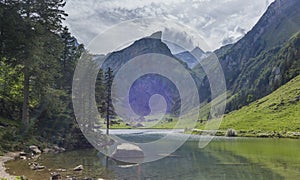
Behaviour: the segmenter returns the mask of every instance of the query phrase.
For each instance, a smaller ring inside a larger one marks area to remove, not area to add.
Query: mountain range
[[[240,40],[236,43],[222,47],[214,52],[218,57],[224,72],[228,91],[228,99],[227,112],[238,109],[271,93],[295,77],[300,74],[300,0],[276,0],[270,6],[254,27]],[[200,99],[205,102],[210,102],[210,87],[205,74],[197,59],[204,62],[209,62],[209,53],[203,52],[199,47],[190,52],[186,51],[178,54],[172,54],[169,48],[161,39],[161,31],[149,36],[136,41],[128,47],[122,50],[108,54],[102,68],[105,69],[109,67],[116,73],[125,64],[133,58],[148,53],[156,53],[165,55],[174,59],[181,63],[190,73],[194,79],[199,91]],[[153,89],[147,92],[146,101],[144,98],[141,103],[135,102],[137,107],[144,107],[149,108],[148,104],[144,104],[153,93],[161,93],[166,95],[168,100],[169,111],[173,111],[178,108],[180,104],[177,90],[171,82],[164,80],[156,75],[153,81],[150,81],[150,87],[158,86],[157,82],[165,84],[158,89]],[[138,88],[149,86],[149,82],[141,80]],[[145,97],[145,90],[139,91],[135,91],[138,97]],[[172,87],[171,90],[166,87]],[[149,77],[144,78],[149,80]],[[145,113],[140,114],[145,115]]]

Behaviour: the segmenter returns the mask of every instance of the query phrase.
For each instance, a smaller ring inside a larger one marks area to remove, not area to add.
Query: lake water
[[[202,149],[198,148],[197,136],[187,141],[184,145],[171,155],[160,160],[140,165],[132,165],[120,163],[108,158],[108,160],[94,149],[73,151],[60,154],[46,154],[41,156],[37,161],[48,168],[46,170],[38,171],[34,171],[30,170],[28,164],[31,161],[11,161],[6,166],[10,168],[9,172],[18,175],[24,175],[34,180],[49,179],[50,172],[57,171],[56,169],[64,168],[68,171],[61,173],[64,177],[68,175],[80,178],[90,177],[95,179],[99,178],[110,179],[145,180],[160,179],[165,180],[169,179],[176,180],[191,179],[189,180],[210,179],[253,179],[257,180],[262,179],[289,179],[293,180],[300,179],[300,140],[284,139],[262,139],[228,138],[215,138],[206,148]],[[123,135],[123,138],[136,141],[146,141],[159,138],[163,135],[153,134],[145,134]],[[80,173],[75,173],[71,170],[81,163],[85,169]]]

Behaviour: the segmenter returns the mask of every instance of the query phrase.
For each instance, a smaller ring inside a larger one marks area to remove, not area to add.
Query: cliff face
[[[231,110],[235,109],[264,96],[270,93],[294,77],[299,73],[299,45],[294,45],[299,35],[295,35],[300,29],[300,0],[277,0],[272,3],[256,25],[242,39],[233,45],[227,46],[215,51],[219,59],[225,74],[228,89],[235,95],[234,107],[230,107]]]
[[[271,4],[266,12],[252,30],[247,33],[241,40],[226,50],[221,55],[222,50],[217,50],[216,53],[219,58],[227,78],[227,82],[229,87],[233,86],[237,77],[240,75],[241,71],[244,67],[245,63],[250,59],[258,56],[264,51],[277,47],[283,44],[288,41],[290,37],[300,29],[300,0],[277,0]]]

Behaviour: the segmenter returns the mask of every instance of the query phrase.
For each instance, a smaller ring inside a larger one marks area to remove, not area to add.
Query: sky
[[[138,18],[146,18],[169,19],[180,23],[192,29],[199,34],[208,46],[205,50],[215,50],[227,44],[234,43],[244,36],[257,22],[269,5],[275,0],[83,0],[68,0],[64,9],[69,15],[65,23],[69,28],[71,32],[80,42],[86,45],[98,35],[118,24],[126,21]],[[156,26],[152,27],[150,31],[166,30],[158,22]]]

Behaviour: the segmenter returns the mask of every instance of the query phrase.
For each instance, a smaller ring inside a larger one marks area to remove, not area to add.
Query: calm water
[[[158,161],[134,166],[118,163],[113,160],[105,158],[95,150],[81,150],[59,154],[49,154],[41,156],[38,161],[48,169],[41,171],[33,171],[28,168],[28,161],[13,161],[8,163],[9,171],[17,175],[25,175],[33,180],[49,179],[49,174],[59,168],[64,168],[68,171],[60,174],[64,176],[70,175],[81,178],[88,177],[94,178],[140,180],[165,179],[176,179],[180,180],[187,179],[241,179],[245,180],[250,179],[294,179],[292,180],[300,179],[300,140],[282,139],[237,139],[217,138],[204,149],[198,149],[198,143],[195,138],[187,142],[171,156],[167,157]],[[126,135],[127,139],[138,141],[160,138],[160,135],[148,134],[146,135]],[[72,172],[72,168],[80,164],[84,165],[85,170],[81,173],[77,173]]]

